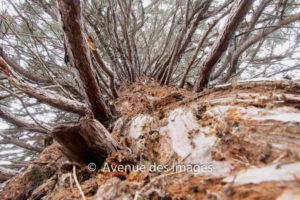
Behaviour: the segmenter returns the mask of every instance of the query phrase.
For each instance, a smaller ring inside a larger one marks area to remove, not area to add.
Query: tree
[[[6,167],[17,169],[28,166],[28,160],[33,158],[44,149],[43,141],[47,142],[53,138],[61,145],[62,152],[70,160],[87,164],[93,162],[100,167],[108,157],[119,153],[127,155],[128,148],[132,150],[133,146],[123,144],[111,133],[115,131],[124,114],[118,104],[126,95],[122,90],[145,83],[158,84],[160,88],[169,87],[177,87],[181,92],[168,94],[159,101],[155,101],[146,106],[147,110],[142,112],[150,112],[185,98],[180,88],[191,88],[195,92],[200,92],[200,96],[206,94],[207,89],[221,83],[233,82],[237,79],[248,79],[260,77],[282,77],[295,80],[299,73],[299,26],[300,13],[297,1],[291,0],[283,0],[273,1],[269,0],[257,1],[238,0],[234,1],[213,1],[209,0],[165,1],[158,0],[146,1],[122,1],[38,0],[18,2],[13,0],[4,1],[0,16],[1,24],[0,79],[1,94],[0,117],[8,123],[6,129],[1,132],[1,148],[10,150],[12,158]],[[16,157],[12,151],[22,147],[22,156]],[[139,89],[133,87],[131,93]]]

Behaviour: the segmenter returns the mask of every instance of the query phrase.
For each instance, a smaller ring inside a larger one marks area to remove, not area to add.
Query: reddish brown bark
[[[1,199],[9,199],[13,200],[24,199],[41,199],[41,196],[38,197],[34,195],[40,187],[43,187],[43,183],[47,183],[49,178],[49,180],[57,179],[57,175],[54,174],[60,169],[62,163],[60,159],[61,157],[61,153],[58,148],[58,144],[55,143],[44,150],[32,164],[28,166],[28,167],[25,171],[9,180],[1,189],[0,193]],[[50,188],[42,194],[44,195],[51,190],[52,190],[54,186]]]
[[[4,61],[0,59],[0,71],[7,76],[8,79],[12,85],[13,85],[28,95],[28,96],[33,97],[44,103],[48,104],[59,109],[75,113],[82,115],[86,115],[88,112],[87,107],[83,104],[79,102],[75,101],[53,93],[48,90],[36,87],[33,85],[25,81],[7,65]]]
[[[62,151],[66,156],[69,160],[74,161],[80,162],[88,164],[90,163],[94,163],[99,167],[111,153],[115,152],[118,148],[118,144],[104,126],[96,120],[83,119],[77,124],[61,125],[57,127],[53,130],[52,134],[56,140],[62,145]]]
[[[210,74],[214,66],[218,61],[221,57],[224,52],[227,48],[229,44],[229,42],[238,26],[240,24],[250,8],[253,2],[252,0],[239,0],[237,1],[236,1],[234,6],[230,14],[225,27],[224,27],[216,41],[207,57],[202,64],[200,69],[198,73],[198,78],[195,83],[194,87],[194,91],[197,92],[201,91],[208,83]]]
[[[77,76],[78,81],[80,86],[86,97],[86,100],[95,118],[99,119],[102,123],[106,125],[111,121],[112,115],[108,107],[104,101],[101,94],[99,87],[96,80],[95,74],[93,70],[90,56],[88,47],[86,43],[85,38],[83,33],[81,7],[80,0],[57,0],[58,8],[60,14],[59,18],[61,21],[61,26],[62,26],[66,51],[70,65],[78,71]]]

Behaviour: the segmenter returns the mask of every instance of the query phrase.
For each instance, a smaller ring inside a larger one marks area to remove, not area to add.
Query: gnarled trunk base
[[[97,166],[101,166],[102,164],[108,156],[117,151],[119,147],[118,143],[114,139],[101,123],[94,119],[82,119],[79,123],[75,124],[61,125],[55,128],[52,132],[54,138],[62,147],[62,152],[69,160],[87,164],[92,163],[96,164]]]

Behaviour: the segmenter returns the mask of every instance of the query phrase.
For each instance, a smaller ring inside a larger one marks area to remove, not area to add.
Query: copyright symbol
[[[88,169],[93,172],[94,171],[96,170],[96,164],[94,163],[89,163],[88,165]]]

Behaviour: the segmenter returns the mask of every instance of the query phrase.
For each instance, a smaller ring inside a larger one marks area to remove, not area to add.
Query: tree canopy
[[[42,152],[44,139],[49,137],[49,133],[55,125],[76,121],[83,116],[90,116],[98,120],[107,128],[118,116],[113,107],[113,101],[119,97],[120,86],[137,82],[146,77],[156,81],[163,85],[170,85],[190,89],[199,93],[207,87],[240,79],[265,78],[277,78],[296,79],[299,75],[300,45],[300,15],[299,2],[295,0],[192,0],[112,0],[9,0],[1,1],[0,18],[1,37],[0,44],[0,116],[3,120],[1,124],[0,137],[1,150],[7,151],[0,155],[0,161],[11,161],[3,165],[18,168],[26,166],[26,162],[38,152]]]

